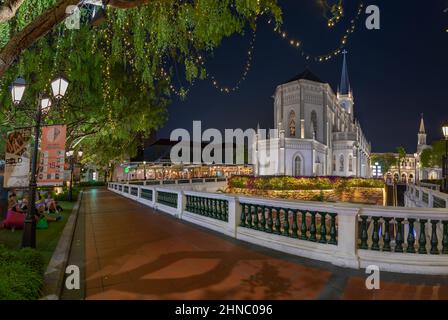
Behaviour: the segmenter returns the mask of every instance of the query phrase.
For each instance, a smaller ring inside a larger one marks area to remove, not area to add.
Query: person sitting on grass
[[[45,200],[46,205],[47,209],[50,213],[58,213],[63,211],[62,207],[52,198],[52,195],[49,191]]]
[[[39,199],[36,203],[36,209],[38,210],[39,214],[44,216],[48,222],[61,221],[62,217],[56,210],[56,215],[52,215],[51,213],[55,213],[50,210],[50,207],[47,206],[47,200],[43,195],[39,194],[38,195]],[[56,206],[55,202],[53,205]]]
[[[8,210],[19,213],[24,213],[21,209],[19,204],[17,200],[16,194],[14,193],[13,193],[9,196],[8,201]]]

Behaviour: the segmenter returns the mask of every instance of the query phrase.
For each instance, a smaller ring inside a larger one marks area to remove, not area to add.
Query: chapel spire
[[[422,112],[421,117],[420,126],[419,128],[418,137],[417,152],[420,153],[425,149],[428,147],[427,144],[427,135],[425,130],[423,114]]]
[[[345,50],[342,51],[343,57],[343,62],[341,78],[339,89],[339,94],[342,95],[347,95],[351,94],[351,88],[349,79],[346,55],[348,52]]]
[[[421,119],[420,123],[419,132],[420,134],[424,134],[426,133],[425,130],[424,120],[423,113],[421,115]]]

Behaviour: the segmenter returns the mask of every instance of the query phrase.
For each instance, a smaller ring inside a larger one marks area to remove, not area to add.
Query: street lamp
[[[36,200],[37,178],[37,162],[38,156],[40,131],[43,112],[48,112],[52,104],[51,98],[41,93],[38,97],[38,102],[35,117],[34,147],[32,157],[31,175],[29,187],[30,197],[30,201],[24,223],[22,242],[22,247],[30,247],[35,248],[36,244],[36,224],[35,220]],[[19,77],[14,82],[11,87],[12,102],[16,105],[21,104],[26,87],[26,83],[24,79]],[[61,99],[65,94],[69,82],[66,81],[65,89],[57,92],[53,90],[53,95],[59,99]]]
[[[442,130],[445,140],[445,154],[443,166],[444,166],[444,181],[445,179],[444,188],[445,192],[448,192],[448,122],[447,122],[442,126]]]
[[[70,150],[66,152],[67,159],[68,158],[70,161],[70,175],[69,194],[69,201],[71,202],[73,199],[72,187],[73,187],[73,176],[75,158],[75,154],[73,150]],[[79,150],[78,153],[78,158],[81,158],[83,154],[82,150]]]
[[[14,105],[19,105],[23,97],[25,89],[26,89],[26,83],[24,79],[20,77],[16,79],[12,85],[11,89],[12,101]]]
[[[54,99],[60,100],[65,94],[68,87],[69,82],[63,77],[62,76],[58,76],[55,80],[52,81],[51,85],[54,97],[56,98]]]
[[[142,180],[146,181],[146,161],[143,161],[144,171],[144,179]]]

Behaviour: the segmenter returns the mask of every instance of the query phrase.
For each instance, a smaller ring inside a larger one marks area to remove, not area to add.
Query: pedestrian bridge
[[[246,242],[298,256],[331,263],[337,266],[359,269],[375,264],[383,271],[417,274],[429,274],[448,275],[448,212],[446,208],[412,208],[372,206],[341,203],[308,202],[270,199],[227,194],[208,191],[198,191],[189,183],[181,184],[177,183],[150,185],[137,185],[112,182],[108,184],[108,189],[127,198],[186,221]],[[219,181],[210,182],[202,181],[203,185]]]

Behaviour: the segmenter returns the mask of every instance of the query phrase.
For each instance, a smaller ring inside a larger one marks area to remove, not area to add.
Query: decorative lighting
[[[448,140],[448,122],[446,122],[442,127],[442,131],[445,138],[446,139]]]
[[[59,100],[64,97],[65,94],[68,87],[69,82],[63,77],[62,76],[58,76],[55,80],[53,80],[51,84],[53,95],[57,100]]]
[[[23,97],[26,87],[26,83],[24,79],[20,77],[18,77],[14,82],[11,87],[12,102],[16,105],[20,104],[21,101]]]
[[[46,110],[50,108],[52,104],[51,98],[47,96],[43,96],[40,101],[41,106],[41,110]]]
[[[356,24],[360,17],[363,11],[364,4],[361,1],[358,6],[358,9],[355,17],[350,20],[350,26],[346,29],[345,33],[341,39],[339,46],[335,49],[325,54],[317,55],[312,55],[305,51],[302,47],[301,42],[292,37],[290,37],[286,31],[281,29],[277,26],[274,27],[273,30],[280,38],[286,41],[292,47],[298,50],[305,59],[308,60],[312,59],[316,62],[320,62],[321,63],[326,62],[339,55],[346,46],[348,42],[349,36],[354,32],[356,28]],[[339,16],[338,21],[343,15],[342,7],[336,6]],[[331,28],[335,25],[335,21],[331,21],[328,26]],[[271,24],[271,20],[269,20],[267,24]]]

